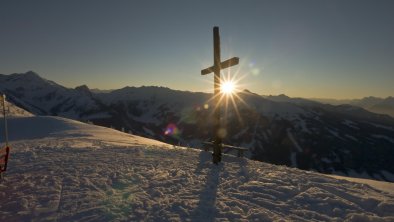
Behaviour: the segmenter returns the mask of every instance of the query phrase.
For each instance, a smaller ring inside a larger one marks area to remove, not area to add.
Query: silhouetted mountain
[[[105,90],[94,88],[95,89],[91,89],[89,90],[93,93],[108,93],[114,90]]]
[[[366,109],[367,109],[373,112],[385,114],[392,115],[390,116],[394,117],[394,98],[392,97],[388,97],[384,99],[384,100],[374,104]]]
[[[394,173],[394,167],[392,163],[394,156],[394,119],[388,116],[372,113],[360,107],[349,105],[330,105],[299,98],[291,98],[284,95],[263,97],[246,90],[235,99],[235,106],[230,99],[228,104],[224,101],[222,110],[226,136],[224,143],[251,148],[248,154],[250,158],[267,162],[297,167],[303,169],[312,169],[320,172],[366,176],[384,180]],[[135,134],[160,140],[168,143],[188,145],[194,147],[201,147],[202,142],[210,139],[212,135],[212,116],[214,104],[209,100],[213,94],[179,91],[163,87],[127,87],[106,93],[92,93],[86,85],[73,89],[68,89],[51,81],[40,78],[37,74],[26,73],[24,74],[0,75],[0,90],[9,95],[10,100],[34,114],[64,116],[118,129]]]
[[[365,97],[361,99],[355,99],[348,102],[348,104],[349,104],[365,108],[369,108],[383,101],[383,99],[381,98],[375,97],[369,96],[371,97]]]
[[[324,103],[335,105],[348,104],[355,106],[361,107],[369,111],[376,113],[382,114],[386,114],[391,116],[394,117],[394,99],[393,97],[381,98],[375,97],[369,96],[371,97],[365,97],[361,99],[340,100],[330,99],[311,99],[317,101]]]
[[[90,90],[87,86],[88,85],[80,85],[82,86],[77,86],[75,89],[83,94],[84,94],[90,97],[92,96],[92,94]]]
[[[263,97],[273,101],[282,102],[288,102],[297,104],[308,105],[316,105],[316,101],[306,99],[302,98],[294,98],[288,97],[288,96],[284,94],[282,94],[275,96],[276,95],[263,96]]]

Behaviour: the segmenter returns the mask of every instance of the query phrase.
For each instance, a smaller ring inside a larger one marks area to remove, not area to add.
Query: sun
[[[241,82],[247,75],[241,73],[239,69],[236,72],[230,73],[230,71],[222,73],[220,80],[220,86],[219,93],[216,93],[217,88],[216,84],[215,86],[216,81],[207,81],[210,85],[214,84],[214,95],[204,103],[212,105],[213,106],[208,106],[204,109],[209,109],[214,112],[218,108],[223,110],[224,119],[228,119],[226,117],[230,115],[234,115],[235,114],[239,122],[243,123],[240,112],[238,106],[241,105],[244,107],[248,107],[248,104],[242,99],[244,98],[243,91],[240,90],[240,88],[244,88],[246,86],[244,84],[240,84]],[[211,90],[206,92],[212,91]]]
[[[235,91],[236,86],[235,82],[231,81],[225,81],[221,83],[221,92],[225,94],[233,94]]]

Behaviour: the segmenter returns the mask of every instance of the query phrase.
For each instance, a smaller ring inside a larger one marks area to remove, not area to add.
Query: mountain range
[[[332,105],[305,99],[288,97],[284,95],[276,96],[261,96],[245,90],[232,100],[224,101],[222,107],[223,117],[222,121],[225,137],[225,143],[249,148],[248,157],[256,160],[321,172],[357,176],[389,181],[393,177],[394,167],[392,163],[394,156],[394,117],[371,112],[361,107],[350,104]],[[0,75],[0,91],[7,95],[8,101],[36,115],[61,116],[108,127],[173,144],[199,148],[203,142],[211,139],[212,131],[212,115],[215,104],[210,100],[213,94],[196,92],[178,91],[163,87],[127,87],[107,92],[93,91],[84,85],[71,89],[45,79],[31,71],[23,74]],[[225,154],[232,151],[224,150]]]
[[[394,117],[394,97],[390,96],[385,98],[381,98],[370,96],[369,97],[365,97],[361,99],[338,100],[330,99],[311,99],[313,100],[334,105],[347,104],[348,104],[360,107],[372,112],[383,114],[386,114],[391,116]]]

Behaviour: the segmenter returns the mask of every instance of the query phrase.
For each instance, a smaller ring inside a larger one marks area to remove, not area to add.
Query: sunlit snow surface
[[[25,110],[20,108],[12,103],[11,103],[6,100],[5,103],[5,108],[6,106],[5,112],[6,110],[6,116],[9,117],[30,117],[34,115]],[[1,101],[0,104],[0,111],[1,115],[0,118],[3,118],[3,105]]]
[[[156,141],[126,134],[107,128],[99,127],[57,117],[26,117],[9,120],[12,151],[8,170],[4,180],[0,185],[0,221],[141,221],[270,221],[282,219],[292,221],[394,221],[394,194],[362,183],[355,183],[301,170],[273,165],[225,155],[222,163],[218,166],[212,165],[210,153],[192,149],[178,148]]]

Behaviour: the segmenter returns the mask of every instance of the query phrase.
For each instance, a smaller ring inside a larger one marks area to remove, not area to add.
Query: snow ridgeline
[[[9,117],[29,117],[34,116],[33,114],[21,108],[20,108],[12,103],[11,103],[6,100],[5,102],[5,106],[6,116]],[[0,118],[3,118],[3,105],[1,101],[0,104]]]
[[[394,193],[386,192],[364,184],[340,180],[320,174],[291,168],[273,165],[225,155],[222,163],[218,166],[211,164],[211,154],[193,149],[179,148],[156,141],[122,133],[111,129],[84,124],[79,122],[56,117],[27,117],[9,119],[10,137],[13,141],[10,161],[5,180],[0,185],[0,221],[138,221],[142,220],[155,221],[271,221],[280,220],[303,221],[394,221]]]

